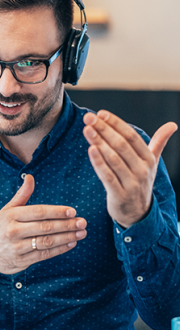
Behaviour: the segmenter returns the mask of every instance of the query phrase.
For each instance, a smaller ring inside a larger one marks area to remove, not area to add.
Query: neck
[[[42,140],[51,130],[54,126],[58,120],[61,114],[62,107],[62,103],[61,106],[53,115],[51,111],[50,111],[44,119],[41,125],[42,126],[36,127],[20,135],[16,136],[6,136],[4,135],[0,137],[0,139],[4,147],[10,151],[11,153],[15,155],[25,164],[29,163],[32,159],[32,156],[34,152],[37,148]]]
[[[15,155],[25,164],[29,163],[31,161],[34,151],[36,150],[44,136],[50,132],[45,133],[45,131],[39,130],[32,130],[32,135],[30,131],[20,135],[12,137],[12,136],[1,137],[1,139],[3,146],[13,154]]]

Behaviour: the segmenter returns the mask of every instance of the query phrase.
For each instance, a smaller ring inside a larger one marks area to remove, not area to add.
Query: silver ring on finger
[[[36,241],[36,237],[35,237],[33,238],[32,239],[32,248],[33,250],[37,249]]]

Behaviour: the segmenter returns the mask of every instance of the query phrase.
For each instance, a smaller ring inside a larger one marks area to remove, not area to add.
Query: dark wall
[[[87,91],[67,89],[67,91],[73,101],[80,106],[87,107],[95,111],[102,109],[108,110],[120,117],[124,120],[144,129],[151,137],[158,127],[169,121],[175,121],[180,128],[180,92],[168,91],[134,91],[112,90],[93,90]],[[163,158],[167,167],[172,182],[177,195],[178,207],[178,212],[180,215],[180,175],[179,171],[180,159],[179,143],[180,139],[180,132],[178,131],[171,138],[166,147],[163,153]]]

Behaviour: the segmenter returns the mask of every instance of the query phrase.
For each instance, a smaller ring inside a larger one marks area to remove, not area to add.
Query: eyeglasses
[[[9,68],[12,74],[16,80],[22,83],[29,84],[37,84],[42,82],[47,78],[49,66],[53,63],[62,52],[63,48],[62,44],[60,47],[49,59],[45,60],[28,60],[30,59],[20,61],[16,61],[8,62],[0,61],[0,79],[5,69],[5,68]]]

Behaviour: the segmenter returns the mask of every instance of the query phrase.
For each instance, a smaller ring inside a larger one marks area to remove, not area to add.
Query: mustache
[[[23,94],[15,93],[8,97],[4,97],[1,93],[0,96],[0,102],[5,103],[23,103],[28,102],[32,104],[36,102],[38,100],[37,96],[34,95],[30,93],[28,94]]]

